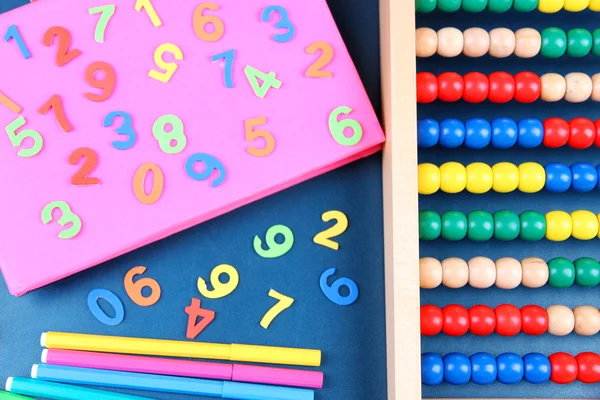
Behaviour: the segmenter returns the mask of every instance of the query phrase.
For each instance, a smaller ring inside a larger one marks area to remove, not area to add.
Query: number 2
[[[62,215],[56,223],[63,227],[68,224],[72,224],[71,228],[63,229],[57,236],[62,239],[70,239],[76,236],[80,231],[82,227],[82,222],[78,215],[73,213],[69,205],[63,201],[53,201],[44,207],[41,214],[41,219],[44,225],[53,220],[52,213],[54,209],[59,209],[62,213]]]
[[[38,111],[39,115],[44,115],[51,109],[53,110],[57,121],[59,125],[64,132],[70,132],[73,128],[66,116],[63,104],[62,99],[59,95],[55,94],[43,105],[42,105]]]
[[[95,168],[98,162],[98,157],[95,151],[89,148],[85,147],[77,149],[70,155],[68,160],[71,165],[77,165],[80,159],[84,157],[84,162],[78,172],[74,174],[71,180],[71,184],[77,186],[98,185],[100,182],[98,178],[88,176]]]
[[[308,69],[305,76],[312,78],[329,78],[333,77],[333,73],[330,71],[324,71],[321,69],[325,67],[333,60],[334,52],[332,47],[329,43],[322,41],[313,43],[306,48],[306,53],[310,55],[314,55],[317,51],[321,51],[321,55],[319,57]]]
[[[282,312],[293,304],[294,300],[293,298],[284,295],[272,289],[271,288],[268,294],[269,296],[278,300],[278,302],[265,314],[259,324],[265,329],[267,329],[273,320]]]
[[[63,27],[55,26],[46,31],[43,37],[43,44],[46,46],[51,46],[53,42],[54,37],[58,36],[58,48],[56,58],[56,65],[60,67],[65,65],[81,54],[81,51],[76,49],[70,50],[69,49],[71,42],[71,36],[68,30]]]
[[[346,231],[348,227],[348,221],[347,216],[343,213],[339,211],[328,211],[322,214],[322,219],[325,223],[335,218],[337,224],[317,234],[313,239],[314,243],[327,247],[334,250],[338,250],[340,244],[330,239],[340,235]]]
[[[185,312],[189,315],[186,337],[192,340],[196,338],[215,318],[215,313],[214,311],[201,308],[201,303],[200,299],[192,298],[192,302],[190,306],[185,307]],[[198,317],[202,317],[202,320],[198,323],[196,323]]]
[[[175,60],[179,61],[183,60],[183,54],[181,50],[177,45],[170,43],[166,43],[161,45],[155,50],[154,57],[155,64],[160,68],[164,70],[165,72],[158,71],[153,69],[148,73],[148,76],[163,83],[168,83],[178,68],[178,64],[174,62],[168,62],[164,61],[163,56],[166,53],[172,53]]]
[[[288,12],[283,7],[279,6],[268,6],[263,12],[261,16],[262,22],[269,22],[271,18],[272,13],[276,12],[280,14],[280,21],[274,24],[275,28],[282,29],[287,29],[287,32],[284,34],[276,34],[272,36],[272,39],[278,42],[283,43],[290,41],[294,37],[295,31],[295,27],[289,19]]]
[[[7,30],[4,39],[8,43],[10,39],[14,39],[22,55],[25,59],[29,59],[31,56],[31,54],[26,46],[18,28],[16,25],[11,25]]]
[[[249,147],[245,150],[254,157],[263,157],[272,153],[275,146],[275,140],[271,133],[263,129],[253,130],[259,125],[263,125],[267,123],[266,117],[263,116],[249,119],[245,121],[245,128],[246,140],[250,142],[254,141],[259,138],[263,138],[265,142],[265,146],[263,148]]]

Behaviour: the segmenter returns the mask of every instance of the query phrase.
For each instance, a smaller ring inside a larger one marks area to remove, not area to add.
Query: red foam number
[[[191,305],[186,307],[185,311],[189,316],[186,337],[192,340],[196,338],[215,318],[215,313],[214,311],[201,308],[201,300],[193,297]],[[199,316],[203,319],[199,322],[196,322]]]
[[[56,58],[56,65],[61,67],[65,65],[81,54],[81,51],[77,49],[70,50],[71,36],[68,30],[63,27],[55,26],[46,31],[43,37],[43,44],[46,46],[52,46],[54,37],[58,37],[58,48]]]

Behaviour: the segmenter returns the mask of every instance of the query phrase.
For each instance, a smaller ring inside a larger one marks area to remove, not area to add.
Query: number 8
[[[168,114],[158,118],[153,125],[153,135],[157,140],[162,151],[167,154],[175,154],[179,153],[185,149],[187,141],[183,129],[183,121],[178,117],[172,114]],[[167,132],[165,129],[167,125],[171,125],[171,130]],[[173,140],[177,143],[173,146],[172,144]]]

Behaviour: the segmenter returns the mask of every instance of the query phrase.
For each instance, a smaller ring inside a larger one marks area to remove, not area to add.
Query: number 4
[[[256,96],[260,98],[264,98],[268,92],[271,87],[278,89],[282,86],[282,82],[276,78],[276,73],[274,72],[265,73],[252,67],[248,65],[244,70],[246,76]],[[262,81],[262,84],[258,81]]]
[[[259,324],[266,330],[277,315],[279,315],[283,311],[288,308],[293,304],[294,300],[293,298],[283,295],[272,289],[268,292],[268,296],[279,300],[263,317]]]
[[[186,307],[185,311],[189,316],[186,337],[192,340],[196,338],[215,318],[215,312],[211,310],[204,309],[200,307],[201,303],[200,299],[192,298],[192,302],[191,305]],[[202,318],[201,322],[196,322],[198,317]]]

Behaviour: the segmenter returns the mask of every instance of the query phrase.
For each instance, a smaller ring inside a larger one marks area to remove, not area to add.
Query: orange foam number
[[[1,92],[0,93],[0,104],[4,105],[6,107],[11,111],[16,114],[19,114],[22,110],[21,106],[20,106],[12,100],[7,96]]]
[[[139,279],[135,282],[133,281],[134,277],[145,273],[146,267],[142,266],[138,266],[129,270],[125,276],[124,281],[125,289],[128,295],[134,303],[140,306],[145,307],[151,306],[157,303],[161,296],[161,288],[157,281],[151,278],[143,278]],[[146,287],[151,288],[151,294],[148,296],[143,296],[142,291]]]
[[[53,110],[57,121],[59,125],[64,132],[70,132],[73,128],[66,116],[61,97],[55,93],[44,105],[42,105],[38,111],[39,115],[44,115],[51,109]]]
[[[162,170],[156,164],[150,163],[144,163],[136,172],[134,178],[134,192],[139,201],[144,204],[150,205],[156,203],[162,195],[164,184],[164,176]],[[150,194],[146,194],[144,188],[145,177],[149,171],[153,172],[154,177],[152,190]]]
[[[245,121],[245,129],[246,141],[252,142],[259,138],[263,138],[265,142],[265,146],[263,148],[249,147],[245,150],[250,154],[257,157],[263,157],[272,153],[275,146],[275,140],[271,133],[263,129],[253,129],[258,126],[266,124],[266,117],[263,116],[249,119]]]
[[[199,5],[195,10],[193,16],[193,24],[196,35],[202,40],[206,42],[214,42],[220,40],[224,34],[224,24],[222,20],[216,16],[212,15],[205,15],[203,14],[206,9],[214,11],[219,10],[220,7],[216,4],[212,2],[206,2]],[[214,29],[210,32],[206,31],[206,27],[210,23]]]
[[[98,157],[95,151],[86,147],[76,149],[70,156],[68,160],[71,165],[77,165],[82,157],[85,159],[83,164],[79,171],[72,176],[70,184],[79,186],[92,185],[98,185],[100,182],[98,178],[86,176],[94,170],[98,162]]]
[[[69,50],[71,42],[71,36],[68,30],[63,27],[55,26],[46,31],[43,37],[43,44],[46,46],[52,46],[54,37],[58,36],[58,48],[56,58],[56,64],[60,67],[65,65],[81,54],[81,51],[77,49]]]
[[[102,102],[108,99],[113,94],[116,84],[116,73],[112,66],[107,63],[98,61],[90,64],[86,69],[85,74],[85,78],[88,84],[95,88],[102,89],[102,93],[98,95],[93,93],[86,93],[84,94],[87,99],[96,102]],[[105,76],[101,79],[97,79],[95,76],[98,71],[102,71]]]
[[[186,336],[189,339],[193,340],[213,321],[215,317],[215,313],[214,311],[201,308],[201,300],[193,297],[191,305],[185,308],[185,312],[189,315]],[[198,316],[203,319],[197,323]]]
[[[305,76],[312,78],[329,78],[333,77],[333,73],[330,71],[324,71],[321,69],[325,67],[333,60],[334,52],[332,46],[328,43],[323,41],[319,41],[311,44],[305,50],[307,54],[312,55],[316,53],[317,51],[321,51],[321,55],[319,57],[308,69]]]

